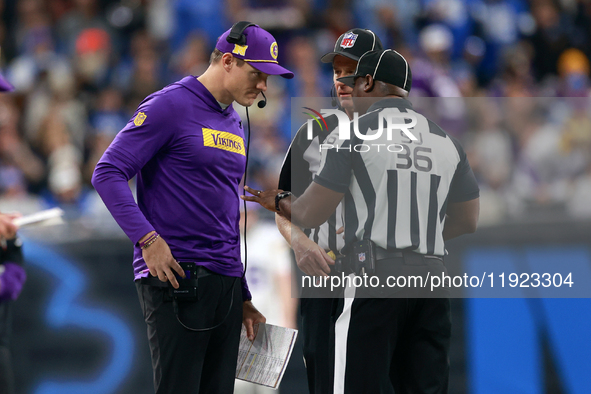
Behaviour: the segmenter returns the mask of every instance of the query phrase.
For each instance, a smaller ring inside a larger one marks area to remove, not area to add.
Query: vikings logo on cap
[[[232,51],[232,53],[243,56],[245,56],[246,49],[248,48],[248,45],[241,45],[235,44],[234,48]]]
[[[354,45],[359,34],[355,34],[351,32],[345,34],[341,42],[340,46],[343,48],[352,48]]]
[[[273,42],[271,45],[270,50],[271,56],[276,60],[278,56],[278,46],[276,42]]]

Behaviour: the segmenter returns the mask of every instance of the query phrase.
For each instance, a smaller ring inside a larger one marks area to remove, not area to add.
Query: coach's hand
[[[172,255],[169,246],[160,236],[155,242],[145,249],[142,249],[142,256],[152,276],[157,277],[163,282],[170,281],[174,288],[179,288],[178,282],[173,272],[174,269],[181,277],[185,278],[185,274],[182,268],[174,258]],[[143,239],[148,237],[153,233],[148,233]]]
[[[313,276],[328,276],[330,273],[330,269],[329,265],[334,265],[334,260],[328,255],[326,251],[304,235],[294,236],[294,231],[292,234],[291,245],[294,251],[297,265],[305,274]]]
[[[253,341],[255,337],[255,325],[262,323],[266,323],[266,319],[254,306],[251,301],[243,301],[243,324],[245,327],[248,339],[251,341]]]
[[[255,190],[250,187],[246,185],[244,188],[248,193],[252,194],[252,196],[239,196],[244,200],[258,203],[269,211],[276,212],[275,201],[275,197],[279,193],[284,191],[280,189],[272,189],[264,191]]]

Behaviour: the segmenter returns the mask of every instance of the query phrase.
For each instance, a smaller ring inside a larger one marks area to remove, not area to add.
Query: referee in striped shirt
[[[333,374],[334,356],[328,339],[333,323],[332,315],[334,294],[325,288],[308,287],[303,289],[300,298],[301,325],[300,329],[310,394],[331,394],[333,386]],[[339,205],[327,221],[316,227],[302,230],[295,226],[282,216],[276,214],[276,221],[279,230],[294,251],[297,265],[305,274],[313,276],[325,276],[330,274],[334,261],[326,252],[331,251],[337,253],[344,245],[343,236],[336,233],[344,224],[342,220],[342,205]],[[300,196],[312,182],[320,167],[321,157],[319,147],[338,124],[336,115],[326,116],[327,130],[313,124],[313,138],[308,140],[306,123],[299,129],[290,146],[282,167],[279,180],[279,189],[290,191]],[[354,110],[351,95],[353,89],[336,79],[351,75],[355,72],[359,58],[366,52],[383,48],[380,39],[370,30],[355,28],[344,33],[337,39],[333,51],[322,56],[321,61],[327,63],[331,62],[333,67],[334,88],[338,105],[352,118]]]
[[[459,143],[433,122],[413,110],[406,98],[411,87],[412,75],[406,59],[391,49],[367,52],[360,58],[355,74],[338,80],[353,87],[355,111],[366,114],[359,117],[358,130],[367,137],[378,134],[384,110],[407,123],[389,135],[385,131],[377,139],[367,140],[351,132],[352,137],[340,139],[340,130],[332,133],[325,142],[334,147],[325,149],[319,173],[310,186],[299,198],[277,190],[259,192],[246,187],[253,196],[245,197],[281,214],[302,227],[313,228],[327,219],[344,196],[345,200],[345,266],[359,276],[366,274],[366,268],[381,280],[391,276],[425,276],[446,273],[442,258],[445,253],[444,241],[476,230],[479,210],[479,190],[465,153]],[[335,324],[335,343],[334,394],[381,393],[447,393],[449,369],[448,353],[451,333],[450,306],[446,291],[430,298],[416,289],[369,287],[347,287],[339,306],[341,311]],[[375,256],[375,270],[366,265],[372,252]],[[367,254],[358,253],[359,247],[370,248]]]

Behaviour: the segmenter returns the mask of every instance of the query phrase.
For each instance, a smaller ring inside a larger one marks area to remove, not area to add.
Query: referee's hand
[[[169,246],[160,236],[156,241],[147,248],[142,250],[142,256],[148,268],[151,275],[158,278],[160,281],[165,282],[170,281],[175,289],[179,289],[179,284],[173,272],[173,271],[177,272],[180,277],[185,278],[185,274],[182,268],[174,258],[172,255]]]
[[[328,255],[326,251],[311,240],[305,236],[293,237],[292,235],[291,243],[295,256],[297,265],[306,275],[317,276],[328,276],[331,270],[329,265],[334,265],[334,260]]]

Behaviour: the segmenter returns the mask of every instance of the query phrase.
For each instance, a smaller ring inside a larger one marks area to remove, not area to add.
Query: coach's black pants
[[[173,309],[173,302],[164,301],[164,293],[168,290],[135,282],[147,327],[148,338],[151,352],[155,388],[156,394],[232,394],[233,392],[242,319],[242,300],[240,278],[212,274],[198,279],[198,302],[179,302],[179,318],[184,325],[197,329],[215,326],[223,320],[233,301],[230,313],[223,323],[215,329],[203,332],[194,332],[185,328],[178,322]]]
[[[4,301],[0,303],[0,393],[5,394],[11,394],[15,392],[14,379],[12,367],[10,347],[10,342],[12,318],[12,301]]]
[[[448,357],[451,333],[450,298],[359,298],[364,297],[400,297],[407,293],[393,290],[389,295],[387,289],[347,288],[345,292],[345,298],[339,301],[340,312],[335,324],[335,377],[334,394],[446,394],[448,389],[449,365]],[[414,259],[409,263],[400,258],[378,262],[384,264],[393,264],[379,276],[383,282],[388,275],[419,275],[423,277],[428,273],[439,275],[446,270],[442,262],[430,260]]]

